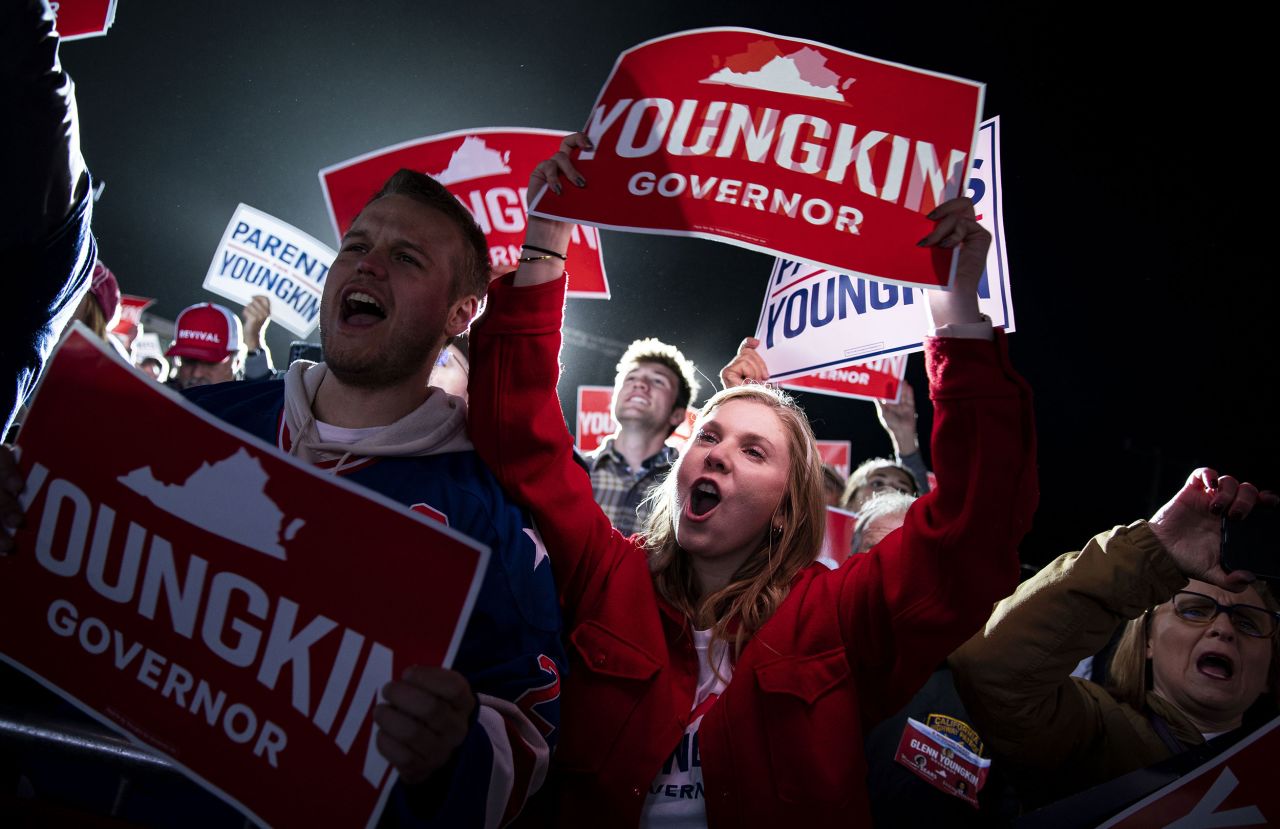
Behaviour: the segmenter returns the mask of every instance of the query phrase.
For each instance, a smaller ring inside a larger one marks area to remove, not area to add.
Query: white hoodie
[[[466,404],[464,400],[432,387],[429,396],[419,407],[402,418],[381,428],[354,444],[326,443],[320,439],[313,410],[316,393],[328,370],[325,364],[299,360],[291,365],[285,377],[285,421],[291,440],[290,453],[311,464],[337,459],[336,473],[350,458],[423,456],[473,450],[466,432]]]

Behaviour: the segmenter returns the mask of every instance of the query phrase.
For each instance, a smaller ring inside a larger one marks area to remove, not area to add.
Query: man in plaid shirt
[[[676,347],[652,338],[633,341],[618,363],[613,395],[612,414],[619,428],[595,450],[585,456],[596,500],[618,530],[628,536],[643,528],[649,512],[646,496],[659,483],[678,456],[678,451],[664,442],[682,421],[699,390],[695,366]]]

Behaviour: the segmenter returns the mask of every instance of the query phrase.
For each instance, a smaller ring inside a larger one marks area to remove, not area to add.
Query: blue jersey
[[[384,817],[404,824],[467,827],[500,826],[512,820],[545,778],[551,751],[558,736],[560,674],[566,661],[560,642],[560,615],[549,563],[543,545],[523,513],[506,496],[475,453],[466,451],[424,456],[347,459],[334,473],[442,522],[491,548],[490,562],[452,668],[468,678],[479,701],[476,719],[455,757],[450,777],[426,783],[427,798],[409,787],[398,786]],[[287,451],[292,441],[283,415],[284,381],[232,382],[190,390],[187,395],[192,402],[219,418]],[[377,555],[376,537],[368,548],[352,555]],[[429,820],[420,813],[420,800],[429,801]],[[423,585],[424,597],[429,596],[430,585]]]

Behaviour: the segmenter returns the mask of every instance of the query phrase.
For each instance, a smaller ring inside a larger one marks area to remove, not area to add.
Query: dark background
[[[160,298],[152,310],[170,319],[191,302],[214,299],[199,286],[235,204],[248,203],[325,240],[332,239],[316,171],[375,148],[442,132],[490,125],[579,129],[618,52],[647,39],[687,28],[736,24],[987,82],[986,116],[1001,115],[1005,225],[1019,331],[1011,337],[1014,360],[1036,390],[1043,501],[1023,558],[1040,563],[1111,525],[1149,515],[1196,465],[1206,464],[1279,487],[1274,410],[1275,214],[1267,189],[1280,160],[1264,122],[1271,114],[1269,21],[1214,12],[1176,19],[1119,19],[1113,11],[914,4],[743,4],[562,2],[543,10],[533,4],[393,2],[343,4],[313,0],[179,4],[123,0],[108,36],[67,43],[62,57],[78,84],[85,155],[106,186],[94,220],[102,254],[127,292]],[[619,343],[648,334],[676,343],[712,378],[755,324],[771,258],[713,242],[603,232],[612,300],[571,300],[568,326]],[[890,451],[870,404],[803,394],[819,437],[853,439],[855,459]],[[610,384],[617,354],[597,345],[567,345],[561,394],[571,408],[577,384]],[[276,327],[268,340],[281,363],[291,335]],[[924,400],[924,365],[916,355],[908,377]]]

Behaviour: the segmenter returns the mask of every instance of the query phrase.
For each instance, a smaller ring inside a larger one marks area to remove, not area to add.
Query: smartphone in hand
[[[1261,578],[1280,579],[1280,509],[1255,509],[1245,520],[1222,519],[1221,565],[1225,571],[1246,570]]]

